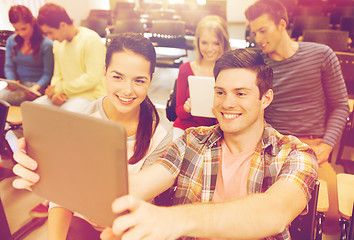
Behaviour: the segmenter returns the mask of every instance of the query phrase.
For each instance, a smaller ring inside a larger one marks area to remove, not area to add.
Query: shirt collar
[[[276,156],[280,150],[279,143],[279,133],[275,131],[275,129],[271,127],[272,126],[266,123],[265,126],[260,144],[262,149],[270,154],[274,156]],[[205,144],[207,143],[209,147],[216,143],[218,141],[223,137],[223,133],[221,129],[219,124],[217,124],[210,130],[205,134],[200,134],[200,135],[196,137],[199,139],[199,143],[201,144]]]

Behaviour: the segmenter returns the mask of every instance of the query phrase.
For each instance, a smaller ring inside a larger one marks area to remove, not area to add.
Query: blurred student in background
[[[37,21],[42,30],[50,39],[54,40],[53,49],[55,62],[54,73],[51,84],[45,91],[46,96],[39,97],[36,101],[40,103],[58,106],[68,110],[72,110],[83,104],[88,103],[104,95],[105,91],[103,77],[105,47],[99,35],[94,31],[84,27],[79,27],[75,26],[64,8],[58,5],[51,3],[46,3],[39,11]]]
[[[224,19],[215,15],[211,15],[203,18],[197,25],[195,37],[195,43],[197,51],[197,58],[196,60],[184,63],[180,66],[177,81],[176,110],[177,118],[174,122],[174,138],[177,138],[183,134],[185,129],[190,127],[209,126],[216,124],[215,118],[196,117],[191,115],[191,106],[188,83],[188,76],[193,75],[198,76],[213,77],[213,68],[216,61],[225,52],[231,49],[229,41],[229,34],[227,29],[227,25]]]
[[[308,145],[315,151],[319,166],[319,178],[327,182],[329,197],[329,209],[325,214],[324,233],[334,233],[339,231],[338,219],[339,219],[336,173],[328,161],[331,153],[345,126],[349,112],[348,99],[346,87],[339,62],[335,54],[331,48],[325,45],[311,42],[297,42],[291,39],[286,30],[289,22],[286,8],[278,0],[258,0],[244,12],[250,24],[251,32],[256,42],[261,49],[265,62],[271,66],[274,72],[273,88],[274,92],[274,100],[265,112],[265,120],[281,133],[295,136]]]
[[[9,37],[6,43],[5,76],[8,80],[15,80],[34,91],[44,93],[44,90],[49,83],[53,73],[53,68],[54,64],[52,48],[52,41],[44,36],[35,19],[30,11],[27,7],[20,5],[15,5],[10,8],[9,13],[9,20],[15,29],[15,33]],[[24,91],[8,88],[0,91],[0,98],[8,102],[12,105],[19,105],[26,100],[33,100],[36,95],[27,95]]]

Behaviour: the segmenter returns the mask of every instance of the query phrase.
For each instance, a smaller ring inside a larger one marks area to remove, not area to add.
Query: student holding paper
[[[177,81],[176,110],[177,118],[174,122],[174,138],[177,138],[183,134],[185,129],[190,127],[207,126],[215,125],[215,118],[196,117],[191,115],[191,107],[188,82],[188,76],[192,75],[208,77],[213,77],[213,68],[216,61],[222,54],[230,49],[229,36],[226,23],[224,19],[215,15],[205,17],[198,23],[195,38],[195,43],[197,50],[197,59],[193,61],[185,63],[180,66]]]
[[[5,75],[8,80],[17,80],[18,82],[36,92],[38,91],[42,92],[49,83],[53,73],[53,68],[54,64],[52,48],[52,41],[48,38],[44,36],[31,12],[27,7],[20,5],[15,5],[10,8],[9,13],[9,20],[15,29],[15,33],[8,38],[6,45]],[[9,88],[0,91],[0,98],[8,102],[12,105],[20,105],[20,103],[26,100],[33,100],[36,95],[28,95],[22,90],[9,89]]]

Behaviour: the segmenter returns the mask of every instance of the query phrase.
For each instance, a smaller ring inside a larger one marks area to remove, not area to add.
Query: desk
[[[3,81],[0,81],[0,90],[1,90],[7,87],[7,83]]]
[[[21,108],[18,106],[10,106],[9,109],[7,118],[7,122],[11,124],[9,125],[18,125],[22,124],[22,119]]]
[[[339,210],[342,217],[346,219],[350,218],[352,214],[354,198],[354,175],[350,174],[340,173],[341,174],[337,174],[338,195]]]
[[[319,193],[317,207],[317,211],[320,212],[324,213],[324,212],[328,211],[329,206],[328,193],[327,182],[323,180],[319,179],[320,182]]]

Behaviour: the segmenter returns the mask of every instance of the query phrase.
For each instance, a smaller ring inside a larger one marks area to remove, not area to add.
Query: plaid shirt
[[[194,202],[211,202],[215,190],[219,160],[221,156],[221,143],[223,135],[219,125],[210,127],[206,127],[190,128],[186,130],[185,134],[169,147],[164,155],[156,162],[165,166],[173,175],[176,179],[176,189],[173,199],[173,205],[193,203]],[[309,202],[313,188],[318,175],[318,165],[313,150],[293,136],[284,136],[268,125],[265,129],[261,141],[258,145],[252,159],[247,183],[248,189],[248,194],[259,193],[264,192],[278,180],[283,179],[296,183],[303,191]],[[266,239],[291,239],[287,227],[282,233],[275,236],[269,237]],[[193,238],[183,238],[186,239],[195,239]]]

